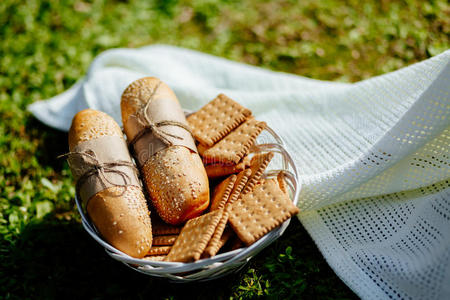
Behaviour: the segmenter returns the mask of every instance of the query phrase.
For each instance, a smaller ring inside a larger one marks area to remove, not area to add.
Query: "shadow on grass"
[[[69,151],[68,144],[68,136],[67,132],[60,131],[50,127],[42,123],[34,117],[26,118],[26,131],[29,136],[29,139],[33,139],[39,144],[36,150],[35,156],[36,156],[41,166],[49,166],[57,172],[61,170],[65,160],[63,159],[57,159],[58,156]]]

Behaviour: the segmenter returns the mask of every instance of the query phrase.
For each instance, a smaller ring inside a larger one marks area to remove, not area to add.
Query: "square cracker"
[[[280,171],[277,176],[277,180],[281,190],[288,195],[290,195],[289,194],[287,186],[285,179],[286,174],[282,171]]]
[[[152,214],[152,235],[155,236],[166,235],[170,235],[179,234],[181,230],[181,227],[168,224],[161,220],[159,218],[156,214]]]
[[[224,211],[211,239],[208,244],[203,254],[203,256],[207,257],[211,257],[215,255],[220,249],[220,248],[223,244],[221,242],[221,238],[223,234],[228,221],[229,216],[229,212],[228,211]]]
[[[144,260],[151,261],[164,261],[164,260],[166,257],[166,255],[155,255],[153,256],[147,256],[143,258]]]
[[[171,246],[152,246],[149,251],[148,250],[147,256],[154,256],[165,255],[169,253],[171,249]]]
[[[169,246],[173,245],[178,236],[179,235],[159,235],[161,236],[157,236],[153,237],[152,246]]]
[[[253,156],[250,163],[250,168],[252,172],[250,177],[245,187],[242,192],[242,194],[245,194],[251,191],[261,178],[265,170],[275,154],[272,152],[266,152],[268,153],[258,153]]]
[[[197,147],[198,153],[202,156],[204,152],[208,150],[211,146],[206,146],[202,144],[198,144]],[[217,163],[217,164],[221,164],[219,163],[221,162]],[[228,164],[231,165],[233,164]]]
[[[241,194],[241,193],[252,173],[250,169],[246,169],[238,174],[237,177],[236,181],[228,199],[226,206],[228,206],[238,199]]]
[[[269,179],[258,185],[249,193],[244,195],[237,201],[231,205],[229,220],[231,226],[238,236],[245,244],[250,245],[270,231],[280,225],[292,216],[298,213],[299,209],[293,204],[291,200],[280,188],[276,179]]]
[[[217,143],[205,150],[201,154],[204,161],[209,162],[224,164],[232,163],[237,164],[246,155],[247,155],[252,145],[254,144],[257,137],[262,131],[266,127],[266,123],[258,121],[252,118],[250,118],[239,126]]]
[[[251,115],[251,111],[241,105],[230,98],[223,94],[219,94],[216,98],[201,108],[201,109],[187,117],[187,120],[191,128],[193,136],[202,144],[207,146],[211,146],[216,142],[229,133]]]
[[[210,211],[212,211],[218,209],[224,208],[227,202],[233,188],[235,184],[237,177],[236,175],[231,175],[223,181],[214,189],[214,193],[212,198],[211,200],[211,204]]]
[[[218,248],[219,252],[225,244],[232,238],[236,235],[232,229],[231,227],[227,226],[226,227],[221,237],[219,243]]]
[[[166,261],[189,262],[198,260],[206,247],[214,232],[216,227],[222,216],[224,210],[216,210],[188,221],[185,225],[166,258]]]
[[[219,164],[221,163],[205,165],[205,168],[207,175],[210,178],[215,178],[225,176],[243,171],[246,168],[250,165],[250,159],[246,156],[237,164]]]

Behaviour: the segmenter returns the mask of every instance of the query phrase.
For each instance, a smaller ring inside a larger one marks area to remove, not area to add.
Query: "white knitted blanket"
[[[430,59],[391,73],[353,84],[345,84],[313,80],[289,74],[274,72],[184,49],[156,45],[137,49],[115,49],[104,52],[95,59],[86,76],[66,92],[51,99],[33,104],[28,109],[42,122],[62,130],[67,130],[76,111],[89,107],[111,114],[120,123],[120,95],[127,85],[136,79],[145,76],[159,77],[174,90],[184,108],[197,109],[221,92],[227,94],[252,110],[256,117],[267,122],[285,141],[299,169],[302,183],[299,205],[301,212],[298,217],[314,240],[330,265],[341,279],[363,299],[397,298],[414,299],[450,299],[450,94],[450,50]]]

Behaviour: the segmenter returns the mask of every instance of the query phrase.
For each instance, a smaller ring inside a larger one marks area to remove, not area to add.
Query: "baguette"
[[[209,205],[209,187],[207,175],[201,159],[197,152],[193,137],[189,134],[185,137],[192,146],[188,147],[181,145],[162,145],[160,140],[156,138],[146,146],[150,149],[157,149],[155,153],[150,151],[148,158],[142,159],[137,147],[134,147],[136,160],[141,161],[140,169],[144,184],[150,196],[152,203],[160,217],[166,222],[173,225],[181,224],[189,219],[199,216]],[[132,127],[131,120],[149,101],[160,109],[160,115],[151,118],[159,117],[163,114],[169,116],[176,111],[181,113],[181,107],[173,91],[165,84],[156,78],[146,77],[131,83],[122,94],[121,105],[122,118],[125,133],[129,141],[133,141],[138,134],[136,127]],[[178,113],[176,118],[187,124],[184,115]],[[175,128],[181,134],[186,134],[185,129]],[[167,130],[168,125],[162,129]]]
[[[151,247],[152,241],[152,233],[150,215],[141,187],[133,185],[127,186],[112,186],[96,193],[87,200],[86,210],[93,223],[106,241],[119,250],[133,257],[140,258],[144,257]],[[86,109],[77,113],[74,117],[72,123],[69,133],[69,148],[72,153],[75,147],[85,142],[98,140],[100,138],[114,136],[124,140],[123,134],[118,124],[109,116],[102,112],[90,109]],[[71,165],[72,171],[75,175],[75,166]],[[125,151],[128,151],[124,142]],[[131,163],[131,156],[128,161]]]

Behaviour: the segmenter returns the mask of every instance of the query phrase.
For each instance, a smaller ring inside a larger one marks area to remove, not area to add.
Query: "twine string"
[[[149,114],[149,107],[157,91],[161,84],[160,80],[157,85],[154,89],[149,98],[146,104],[141,107],[136,113],[130,116],[135,118],[140,126],[143,127],[129,143],[129,147],[134,146],[135,143],[147,133],[152,133],[155,137],[168,146],[173,146],[173,143],[167,138],[170,137],[180,140],[184,138],[163,130],[159,127],[166,126],[175,126],[183,128],[187,131],[192,135],[190,128],[185,124],[177,121],[169,120],[165,120],[158,122],[154,122]]]
[[[76,183],[76,190],[77,196],[80,200],[80,190],[82,186],[86,181],[90,177],[98,174],[100,181],[104,188],[106,188],[108,184],[115,187],[125,187],[129,185],[132,180],[128,174],[122,171],[114,168],[120,166],[124,166],[132,168],[137,173],[137,168],[131,162],[118,160],[120,161],[102,163],[93,155],[89,153],[83,152],[68,152],[68,153],[61,155],[57,157],[58,159],[63,158],[69,158],[76,155],[83,156],[89,159],[91,161],[85,161],[88,168],[78,179]],[[106,173],[115,173],[121,176],[124,184],[113,183],[106,175]],[[122,196],[125,190],[118,196],[118,197]]]

